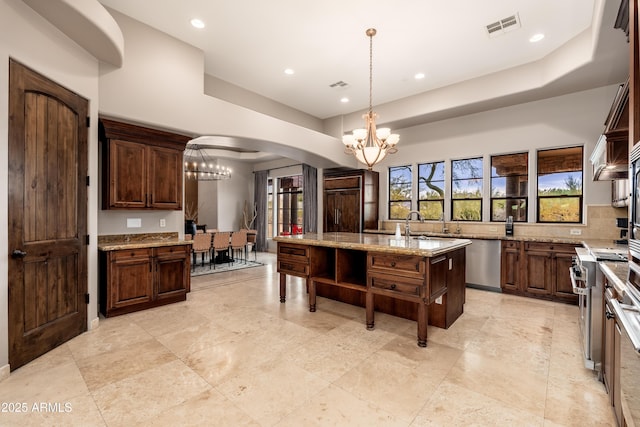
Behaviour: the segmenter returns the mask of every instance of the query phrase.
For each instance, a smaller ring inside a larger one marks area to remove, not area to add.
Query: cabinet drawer
[[[148,248],[142,248],[140,249],[127,249],[112,251],[110,257],[111,261],[124,261],[128,259],[133,260],[144,259],[152,257],[152,249]]]
[[[324,181],[324,186],[325,190],[339,189],[358,188],[360,187],[360,177],[354,176],[355,177],[332,178],[326,178]]]
[[[309,252],[309,247],[302,245],[297,245],[278,243],[278,259],[285,258],[293,262],[299,263],[308,264]]]
[[[308,277],[309,273],[309,265],[304,263],[300,263],[292,261],[286,260],[278,260],[277,272],[286,274],[304,277]]]
[[[190,253],[190,245],[177,245],[173,246],[169,246],[157,248],[155,249],[155,253],[157,257],[162,258],[180,259],[181,258],[188,257]]]
[[[575,253],[574,248],[581,245],[577,245],[562,243],[555,243],[533,242],[525,242],[525,250],[530,251],[547,251],[560,252]]]
[[[504,241],[501,241],[502,248],[511,249],[519,249],[520,245],[520,242],[518,241],[508,241],[502,240]]]
[[[389,275],[385,275],[369,274],[369,280],[371,291],[384,291],[398,295],[402,295],[408,297],[413,297],[417,298],[421,297],[421,291],[423,288],[423,281],[416,279],[411,279],[404,277]]]
[[[425,262],[423,257],[418,256],[396,255],[373,253],[368,253],[368,268],[374,271],[378,271],[390,273],[394,275],[400,275],[420,279],[424,278],[425,272]]]

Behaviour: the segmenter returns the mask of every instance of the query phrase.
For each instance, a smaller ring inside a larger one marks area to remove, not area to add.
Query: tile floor
[[[26,413],[0,412],[0,426],[76,425],[81,426],[199,426],[327,426],[605,426],[616,425],[602,384],[582,365],[578,339],[577,307],[469,289],[463,315],[449,330],[430,327],[428,348],[417,348],[415,322],[377,313],[375,331],[364,329],[364,309],[319,298],[317,312],[309,313],[303,281],[289,277],[287,303],[280,304],[273,254],[260,254],[265,266],[227,273],[196,277],[186,302],[99,321],[99,327],[74,339],[16,371],[0,385],[0,400],[5,410],[26,405]]]

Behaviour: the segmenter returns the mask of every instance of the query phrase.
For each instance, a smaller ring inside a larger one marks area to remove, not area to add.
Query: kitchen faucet
[[[413,213],[417,214],[417,216],[420,221],[420,222],[424,222],[424,220],[421,215],[419,211],[411,210],[408,214],[405,221],[405,238],[408,240],[410,237],[410,226],[409,222],[411,218]]]
[[[443,212],[440,218],[442,222],[442,233],[446,233],[448,232],[448,228],[446,226],[445,217],[444,212]]]

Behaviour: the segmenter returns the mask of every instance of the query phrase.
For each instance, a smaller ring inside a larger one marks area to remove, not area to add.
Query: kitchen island
[[[367,329],[374,329],[374,312],[378,311],[417,321],[417,342],[423,348],[427,342],[427,323],[446,329],[462,314],[465,295],[465,246],[472,244],[469,239],[449,238],[426,238],[396,239],[392,236],[355,233],[310,233],[310,234],[273,237],[278,244],[277,255],[277,270],[280,274],[280,300],[283,304],[286,299],[286,277],[290,275],[304,278],[308,290],[310,311],[316,311],[316,296],[321,296],[347,303],[365,307]]]

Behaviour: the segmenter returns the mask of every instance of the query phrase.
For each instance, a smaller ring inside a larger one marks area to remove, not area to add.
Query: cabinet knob
[[[18,259],[26,257],[27,253],[27,252],[17,249],[13,251],[12,251],[11,255],[13,259]]]
[[[607,311],[605,314],[606,318],[610,320],[613,319],[615,319],[615,315],[611,312]]]
[[[397,264],[393,261],[390,263],[391,267],[395,267],[396,265]]]
[[[390,289],[394,290],[396,288],[396,284],[391,284],[390,287]]]

